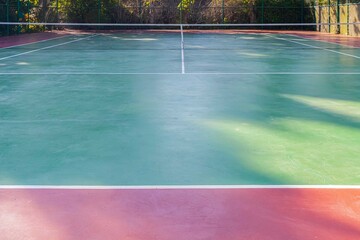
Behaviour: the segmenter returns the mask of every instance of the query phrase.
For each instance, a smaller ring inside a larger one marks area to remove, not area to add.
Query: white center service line
[[[118,185],[110,186],[105,186],[75,185],[0,185],[0,189],[29,189],[58,190],[111,190],[174,190],[184,190],[199,189],[197,190],[206,189],[218,189],[216,190],[227,189],[287,189],[337,189],[341,189],[360,190],[360,185],[148,185],[138,186],[134,185],[116,186]]]
[[[330,49],[328,49],[307,44],[293,40],[288,40],[290,39],[276,37],[269,34],[265,35],[267,36],[276,39],[285,41],[305,46],[316,49],[320,49],[326,51],[335,53],[346,56],[358,59],[360,59],[360,56],[353,55]]]
[[[182,74],[185,74],[185,60],[184,45],[184,38],[183,29],[183,25],[180,25],[181,35],[181,50],[182,66]]]
[[[12,55],[6,57],[0,58],[0,61],[16,57],[32,53],[56,47],[61,46],[72,43],[80,41],[93,37],[97,35],[92,35],[84,38],[77,39],[70,41],[69,41],[62,43],[49,46],[32,50],[30,51],[23,52],[18,54]]]

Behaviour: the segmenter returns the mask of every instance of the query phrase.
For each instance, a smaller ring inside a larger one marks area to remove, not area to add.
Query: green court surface
[[[5,185],[257,185],[360,185],[360,49],[280,34],[197,34],[185,33],[184,40],[185,47],[182,53],[180,33],[127,33],[72,36],[0,50],[0,184]]]

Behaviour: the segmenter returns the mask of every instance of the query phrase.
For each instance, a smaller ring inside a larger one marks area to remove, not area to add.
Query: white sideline
[[[0,62],[2,60],[10,59],[8,58],[13,58],[19,56],[25,55],[30,53],[37,52],[43,50],[52,48],[68,44],[75,42],[81,41],[95,36],[97,35],[93,35],[83,38],[81,38],[70,41],[69,41],[62,43],[49,46],[32,50],[31,51],[23,52],[18,54],[12,55],[6,57],[0,58]]]
[[[301,36],[293,34],[286,34],[286,35],[298,38],[298,39],[302,39],[306,40],[319,42],[324,43],[340,46],[342,47],[346,47],[352,49],[357,49],[360,47],[349,46],[351,45],[345,45],[340,43],[325,41],[327,40],[314,39]]]
[[[72,35],[64,35],[66,36],[62,36],[48,39],[37,41],[32,42],[28,43],[21,44],[9,46],[10,47],[4,47],[0,48],[0,50],[5,49],[10,49],[12,48],[24,46],[33,44],[45,42],[53,40],[60,39],[71,36]]]
[[[346,56],[351,57],[358,59],[360,59],[360,56],[353,55],[330,49],[328,49],[311,45],[296,41],[284,38],[281,38],[273,36],[269,34],[265,36],[272,38],[289,42],[305,46],[316,49],[320,49],[326,51],[335,53]]]

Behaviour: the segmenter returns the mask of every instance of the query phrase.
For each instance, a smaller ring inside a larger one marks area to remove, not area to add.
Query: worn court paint
[[[360,126],[358,115],[359,81],[356,75],[333,76],[325,75],[248,75],[117,75],[113,76],[73,75],[58,76],[46,75],[11,75],[1,78],[0,129],[1,162],[0,177],[1,184],[18,185],[214,185],[253,184],[359,184]],[[352,109],[348,115],[341,109]]]
[[[360,194],[360,190],[310,189],[279,189],[181,190],[14,190],[0,190],[0,228],[2,240],[39,239],[47,239],[50,235],[52,240],[103,239],[130,239],[135,240],[152,239],[163,240],[174,239],[178,240],[199,239],[221,239],[286,240],[290,239],[297,240],[313,239],[330,240],[356,240],[360,238],[360,208],[358,201]]]

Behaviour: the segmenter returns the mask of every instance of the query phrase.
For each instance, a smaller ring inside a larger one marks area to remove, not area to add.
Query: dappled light
[[[17,62],[16,65],[24,66],[25,65],[30,65],[30,63],[28,62]]]
[[[61,209],[62,213],[58,212],[50,211],[49,206],[53,203],[42,204],[35,198],[35,194],[28,191],[15,191],[17,194],[10,194],[11,190],[7,191],[2,189],[0,192],[0,226],[1,238],[2,240],[25,239],[29,240],[48,239],[50,235],[52,240],[57,240],[70,239],[71,235],[67,231],[67,227],[54,221],[51,214],[59,214],[66,215],[69,211],[65,209]]]
[[[156,41],[159,39],[151,38],[120,38],[122,37],[118,38],[119,39],[125,41]]]
[[[301,184],[350,184],[360,181],[360,168],[358,165],[357,160],[360,153],[360,130],[349,127],[329,123],[306,120],[301,120],[289,118],[276,118],[266,123],[261,123],[246,121],[222,120],[204,121],[203,124],[213,130],[219,132],[219,140],[227,150],[237,158],[241,164],[263,175],[277,180],[283,182]]]
[[[248,40],[257,39],[255,37],[245,36],[241,36],[243,37],[238,37],[239,39],[243,39]]]
[[[350,118],[355,121],[360,121],[360,101],[355,101],[336,99],[322,98],[318,97],[314,97],[299,95],[282,94],[282,96],[286,98],[311,107],[322,110],[331,114],[335,114],[343,116],[343,117]]]
[[[250,52],[242,51],[238,51],[236,52],[240,55],[243,55],[256,58],[259,57],[259,58],[264,57],[268,57],[268,55],[266,54],[264,54],[256,52]]]

